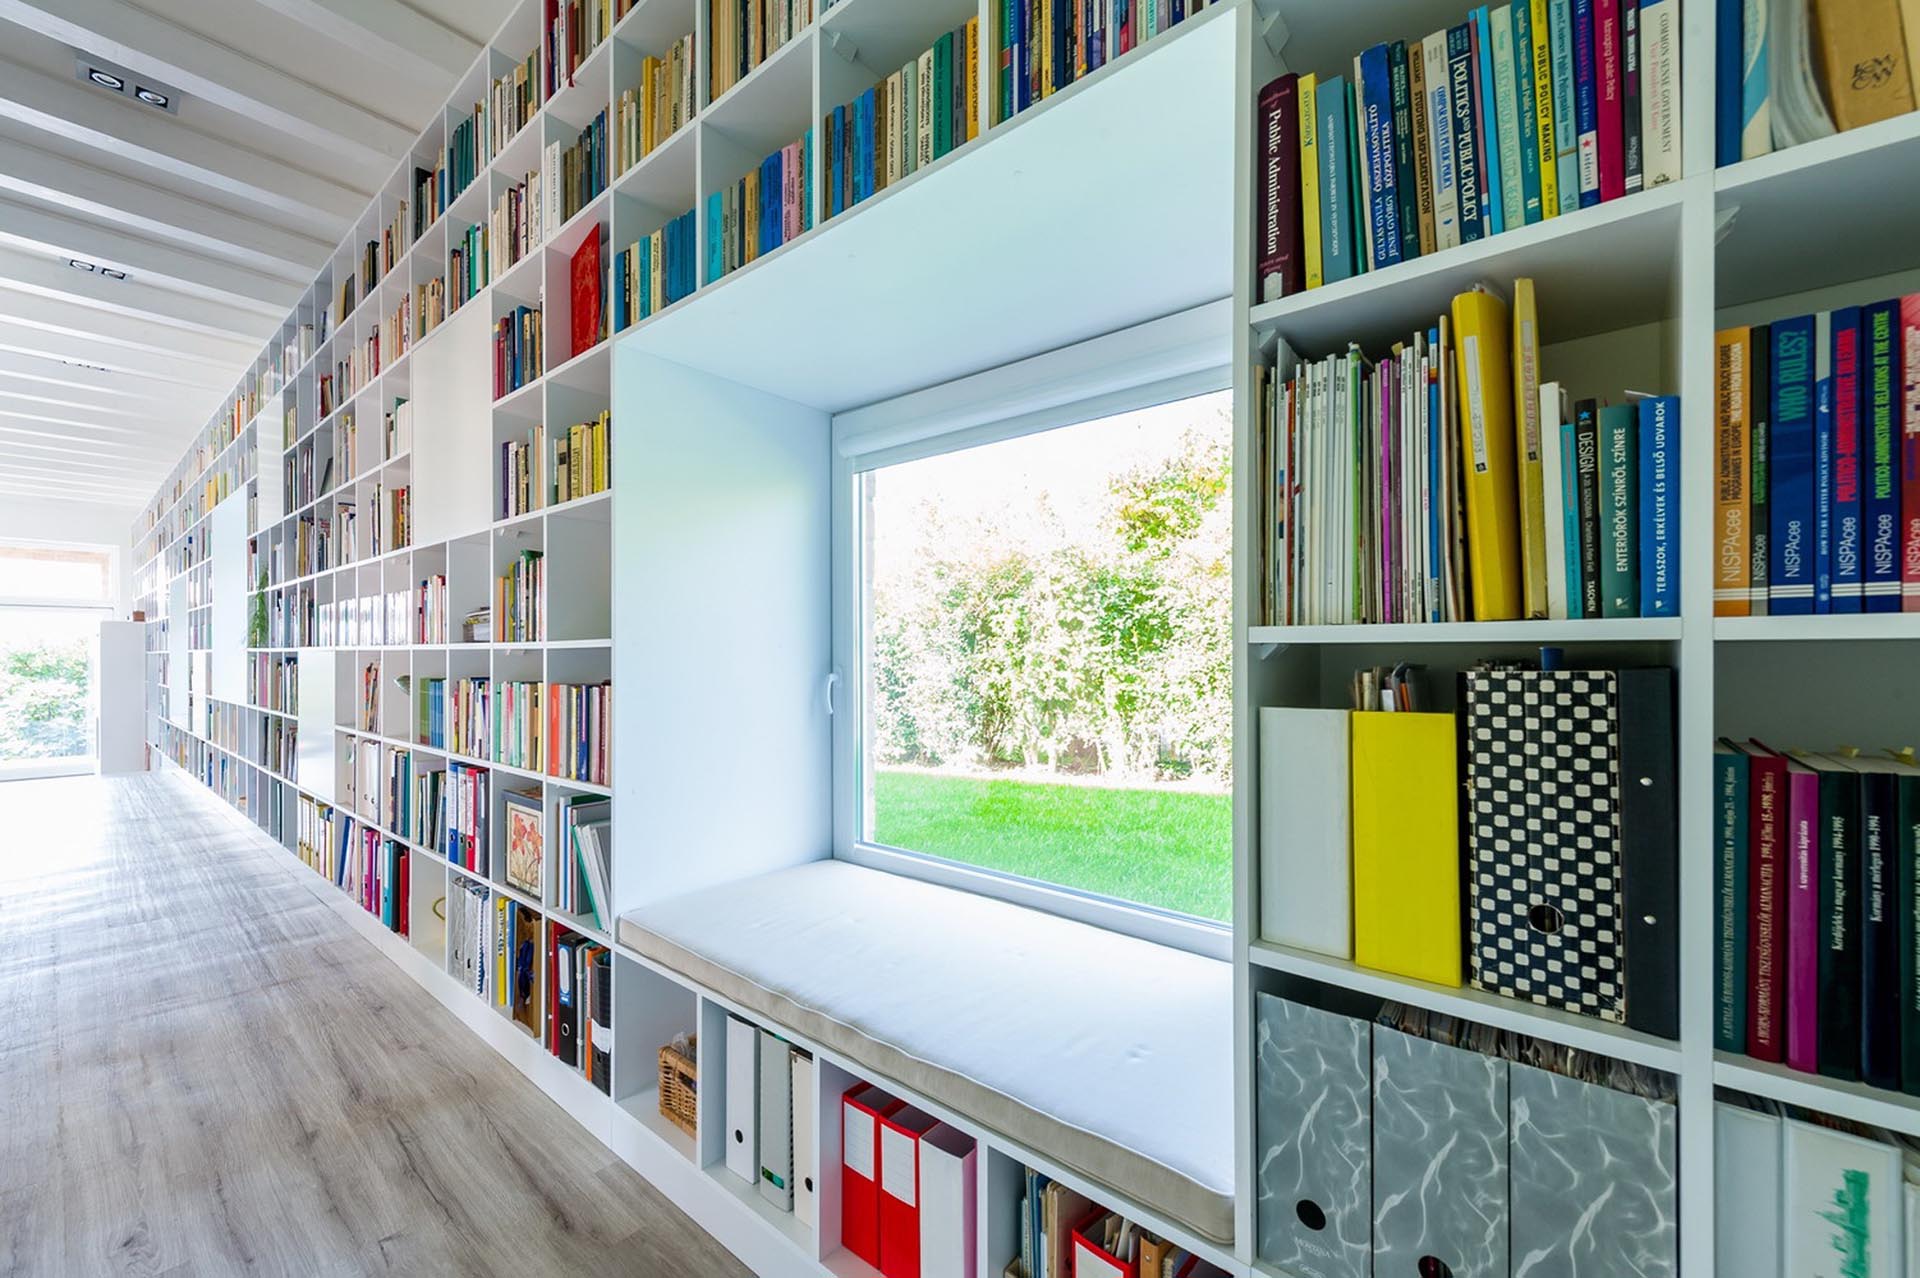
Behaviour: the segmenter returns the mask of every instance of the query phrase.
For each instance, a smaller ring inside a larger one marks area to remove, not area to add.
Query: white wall
[[[70,500],[43,500],[0,498],[0,540],[40,541],[110,546],[115,552],[116,616],[125,616],[131,601],[133,567],[127,561],[130,552],[129,533],[138,509]]]

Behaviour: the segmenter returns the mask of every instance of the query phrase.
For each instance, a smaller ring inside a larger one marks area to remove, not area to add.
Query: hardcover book
[[[1768,464],[1770,521],[1769,606],[1773,614],[1811,614],[1813,602],[1813,571],[1814,353],[1814,321],[1811,315],[1772,324],[1772,374]]]
[[[507,846],[506,878],[509,884],[537,897],[542,889],[542,871],[544,856],[544,825],[539,794],[510,790],[504,792]]]

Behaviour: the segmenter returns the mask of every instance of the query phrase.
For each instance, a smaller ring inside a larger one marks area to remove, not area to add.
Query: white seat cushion
[[[1231,965],[980,896],[838,861],[821,861],[674,898],[621,917],[618,938],[636,951],[756,1013],[1005,1136],[1223,1246],[1232,1245],[1234,1189]]]

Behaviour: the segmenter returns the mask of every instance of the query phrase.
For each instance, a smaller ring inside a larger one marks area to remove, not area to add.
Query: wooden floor
[[[0,1275],[455,1275],[741,1275],[747,1270],[372,947],[315,894],[329,890],[203,789],[173,773],[120,779],[78,778],[0,783]]]

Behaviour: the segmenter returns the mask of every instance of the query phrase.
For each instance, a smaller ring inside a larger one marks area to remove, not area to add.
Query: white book
[[[1546,537],[1546,555],[1548,614],[1551,619],[1564,620],[1569,618],[1569,593],[1566,569],[1565,504],[1568,498],[1564,486],[1561,427],[1565,419],[1563,391],[1557,382],[1542,383],[1538,393],[1542,455],[1543,507]]]
[[[1774,1278],[1782,1276],[1780,1238],[1782,1120],[1779,1116],[1724,1103],[1715,1103],[1715,1255],[1719,1272]]]
[[[1679,0],[1646,0],[1640,11],[1639,24],[1642,120],[1641,125],[1643,182],[1646,189],[1679,179],[1682,173],[1682,148],[1679,96],[1680,57],[1679,52],[1680,33]]]
[[[1868,1278],[1897,1278],[1905,1257],[1903,1157],[1893,1145],[1786,1118],[1782,1143],[1783,1157],[1782,1251],[1786,1275],[1850,1274]]]
[[[977,1272],[977,1151],[974,1139],[944,1124],[936,1125],[921,1138],[919,1155],[920,1225],[920,1278],[974,1278]]]
[[[814,1084],[814,1059],[796,1049],[790,1055],[790,1091],[793,1107],[794,1212],[799,1221],[810,1228],[818,1228],[818,1195],[816,1181],[816,1132],[818,1107]]]
[[[1446,34],[1443,30],[1426,37],[1421,47],[1428,106],[1431,179],[1434,190],[1434,211],[1437,245],[1441,250],[1460,244],[1458,191],[1455,169],[1450,88],[1446,50]]]
[[[792,1211],[795,1203],[794,1186],[793,1100],[790,1046],[775,1034],[763,1029],[758,1032],[759,1072],[757,1124],[759,1155],[758,1185],[762,1197],[779,1210]]]
[[[730,1015],[727,1024],[725,1055],[726,1065],[725,1112],[726,1134],[725,1167],[748,1186],[758,1184],[760,1170],[757,1121],[759,1056],[757,1027]]]
[[[1350,714],[1342,710],[1267,707],[1259,710],[1260,922],[1262,936],[1270,941],[1343,959],[1352,958],[1351,897],[1350,764]]]

